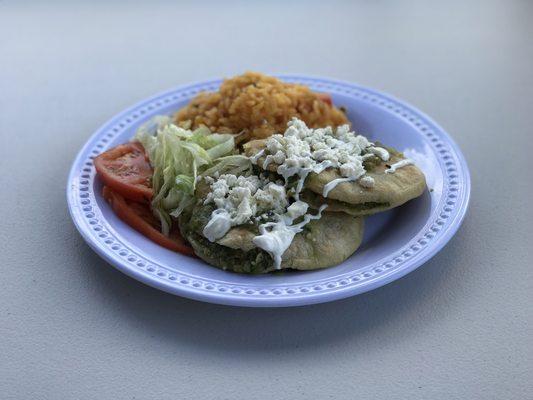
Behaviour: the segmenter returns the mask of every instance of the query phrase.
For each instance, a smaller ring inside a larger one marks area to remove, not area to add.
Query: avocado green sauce
[[[222,269],[243,273],[247,273],[256,274],[263,273],[272,268],[273,264],[273,260],[268,253],[258,248],[254,248],[248,252],[241,249],[235,249],[215,243],[211,242],[202,235],[202,230],[209,220],[212,212],[215,208],[212,204],[208,205],[204,205],[199,202],[195,207],[184,212],[180,218],[180,227],[182,235],[188,240],[193,247],[196,254],[209,263]],[[255,234],[258,234],[257,224],[241,225],[240,228],[249,230]]]
[[[201,235],[191,231],[187,231],[186,236],[193,247],[197,255],[209,263],[225,270],[230,270],[235,272],[256,274],[263,273],[270,269],[273,265],[273,260],[268,253],[258,248],[254,248],[249,251],[245,251],[238,249],[234,249],[214,243],[210,242]]]

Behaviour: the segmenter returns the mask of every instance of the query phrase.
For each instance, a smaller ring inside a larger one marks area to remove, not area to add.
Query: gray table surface
[[[338,2],[240,1],[126,3],[31,2],[0,1],[0,251],[2,263],[0,279],[0,399],[296,399],[317,398],[352,399],[533,399],[531,322],[532,260],[527,247],[532,245],[531,171],[533,72],[533,2],[517,1],[457,2]],[[394,94],[420,107],[445,127],[459,143],[469,163],[473,181],[471,207],[461,229],[443,251],[418,270],[393,283],[369,293],[333,303],[292,309],[245,309],[205,304],[165,294],[126,277],[99,258],[82,240],[69,218],[65,197],[66,176],[76,153],[97,126],[128,105],[169,87],[210,77],[231,76],[249,69],[275,73],[290,72],[313,74],[353,81]]]

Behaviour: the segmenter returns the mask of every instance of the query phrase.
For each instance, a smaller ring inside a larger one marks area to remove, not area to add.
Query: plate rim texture
[[[415,107],[388,94],[353,83],[329,78],[305,75],[284,74],[275,76],[289,82],[304,84],[317,91],[323,91],[355,98],[381,108],[385,111],[405,120],[423,137],[435,153],[443,176],[442,195],[435,209],[429,216],[426,225],[407,244],[384,259],[360,269],[331,278],[316,280],[310,278],[308,283],[265,285],[258,281],[256,285],[238,284],[234,285],[184,273],[175,273],[144,257],[142,252],[129,248],[121,239],[120,234],[107,224],[99,208],[92,190],[92,183],[95,175],[92,158],[105,150],[112,139],[135,124],[163,111],[174,103],[188,99],[203,90],[215,90],[223,79],[214,79],[178,86],[145,99],[117,114],[101,126],[87,141],[77,155],[70,170],[66,189],[68,208],[75,226],[92,249],[109,263],[126,274],[148,285],[173,294],[197,300],[220,304],[254,307],[280,307],[306,305],[336,300],[370,291],[402,277],[422,265],[442,249],[458,230],[466,214],[470,197],[471,184],[470,175],[465,158],[454,140],[436,122]]]

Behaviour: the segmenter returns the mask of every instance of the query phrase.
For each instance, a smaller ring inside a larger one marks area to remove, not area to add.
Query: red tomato
[[[323,101],[325,103],[331,106],[333,105],[331,95],[327,93],[316,93],[319,99]]]
[[[103,153],[94,159],[94,164],[97,171],[104,184],[108,186],[115,192],[130,200],[148,202],[153,196],[153,192],[150,181],[153,174],[153,171],[145,154],[143,146],[139,143],[128,143],[118,146]]]
[[[159,231],[159,222],[153,215],[148,205],[126,200],[123,196],[104,185],[102,195],[109,202],[113,210],[118,217],[130,226],[154,242],[168,249],[190,256],[195,256],[193,250],[182,237],[178,229],[173,230],[168,238]]]

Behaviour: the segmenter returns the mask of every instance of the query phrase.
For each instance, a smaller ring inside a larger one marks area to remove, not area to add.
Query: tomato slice
[[[97,171],[104,184],[108,186],[115,192],[130,200],[148,202],[153,196],[153,191],[151,187],[151,179],[153,172],[148,159],[141,144],[137,142],[133,142],[120,145],[101,154],[94,159],[94,164]]]
[[[186,242],[180,234],[178,229],[173,230],[168,238],[159,231],[159,222],[153,215],[148,205],[126,200],[123,196],[104,185],[102,193],[104,198],[109,202],[113,210],[118,217],[133,228],[156,243],[168,249],[190,256],[195,256],[193,250]]]
[[[326,93],[316,93],[319,99],[327,104],[331,106],[333,105],[332,99],[330,94]]]

